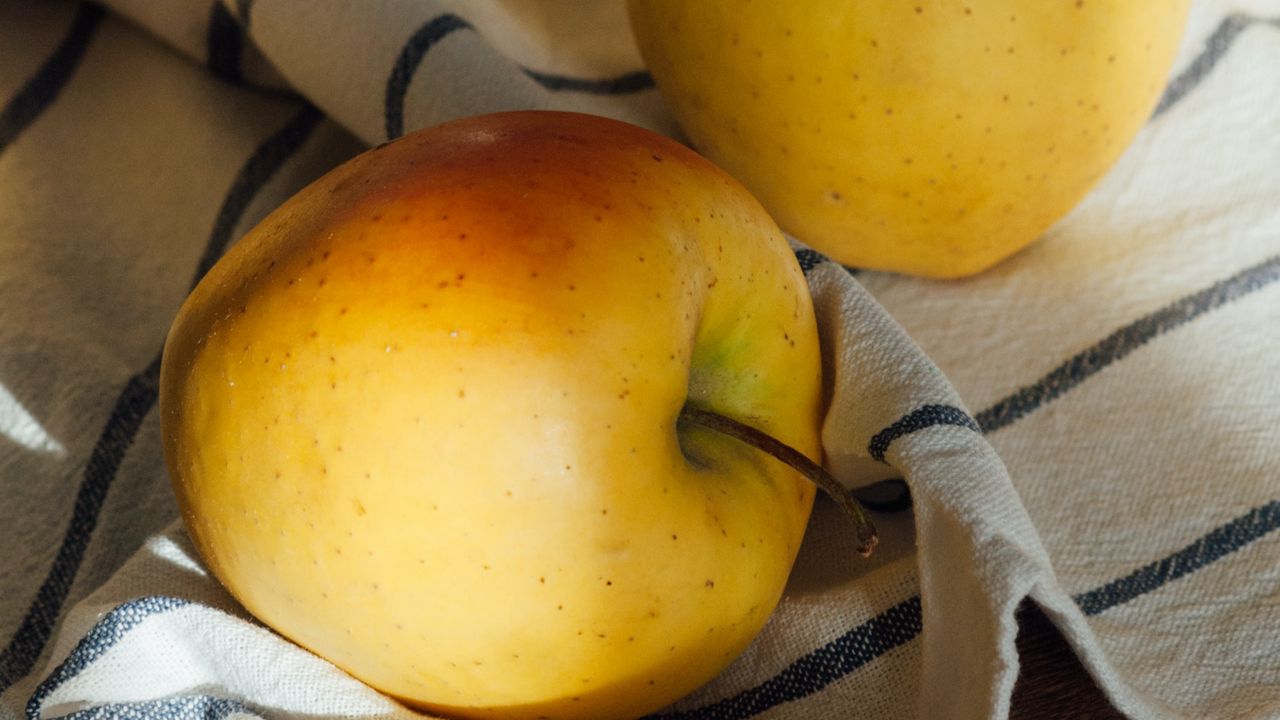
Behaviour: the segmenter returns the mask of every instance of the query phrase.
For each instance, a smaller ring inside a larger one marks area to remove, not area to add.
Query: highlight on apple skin
[[[394,698],[446,716],[497,718],[630,718],[661,708],[707,682],[747,647],[780,599],[811,509],[814,486],[789,467],[732,437],[680,419],[685,407],[711,411],[761,430],[814,460],[820,460],[821,367],[816,326],[804,277],[777,226],[749,193],[708,161],[670,139],[617,121],[569,113],[517,112],[464,119],[410,134],[336,168],[275,210],[219,261],[182,306],[165,344],[159,405],[167,463],[185,526],[212,573],[248,610],[277,631]]]

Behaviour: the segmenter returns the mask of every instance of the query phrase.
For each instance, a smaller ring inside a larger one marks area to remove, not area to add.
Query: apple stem
[[[857,551],[864,557],[871,555],[878,541],[877,531],[861,504],[849,489],[842,484],[819,464],[802,453],[771,436],[751,426],[711,411],[687,406],[682,409],[681,418],[697,425],[731,436],[772,456],[796,470],[828,494],[841,507],[854,523],[858,546]]]

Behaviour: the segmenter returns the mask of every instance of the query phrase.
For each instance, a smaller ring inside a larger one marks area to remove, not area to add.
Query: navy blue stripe
[[[473,26],[457,15],[446,13],[435,17],[425,23],[408,39],[398,55],[387,82],[384,98],[384,121],[387,140],[398,138],[404,134],[404,104],[409,85],[427,53],[439,42],[454,32],[460,30],[474,30]],[[644,70],[626,73],[612,78],[594,79],[578,78],[542,72],[521,67],[523,73],[546,90],[554,92],[574,92],[592,94],[625,94],[654,88],[653,78]]]
[[[191,285],[192,289],[215,263],[229,245],[236,226],[257,194],[289,157],[296,153],[322,120],[322,114],[308,103],[302,107],[289,122],[260,145],[239,171],[220,208],[204,253],[199,261]]]
[[[587,79],[544,73],[527,68],[522,68],[525,74],[547,90],[555,92],[575,92],[604,95],[625,94],[651,89],[655,86],[653,79],[648,72],[643,70],[631,72],[612,78],[598,79]]]
[[[832,262],[827,256],[810,249],[802,248],[795,251],[795,255],[800,266],[803,272],[807,274],[816,267],[827,262]],[[857,268],[846,266],[841,266],[851,275],[855,276],[861,271]]]
[[[243,703],[235,700],[204,695],[189,695],[172,698],[140,702],[114,703],[98,706],[60,716],[59,720],[222,720],[233,714],[240,714],[261,718],[261,714],[252,711]]]
[[[161,357],[158,352],[146,368],[129,379],[96,443],[84,472],[67,529],[52,565],[17,631],[0,655],[0,693],[29,672],[48,641],[76,576],[113,480],[146,415],[150,412],[158,397],[158,380]],[[253,198],[285,161],[304,142],[321,117],[314,108],[306,106],[286,126],[266,140],[241,169],[224,201],[195,276],[196,281],[208,270],[229,241],[236,222]]]
[[[1280,279],[1280,256],[1273,256],[1207,288],[1182,298],[1113,332],[1101,341],[1072,357],[1034,383],[1018,390],[971,418],[960,409],[943,405],[927,405],[913,411],[878,433],[870,440],[868,451],[871,457],[882,462],[890,444],[899,437],[924,428],[940,425],[959,425],[989,433],[1007,426],[1059,397],[1110,365],[1122,359],[1148,342],[1211,311],[1266,287]]]
[[[936,425],[960,425],[990,433],[1005,427],[1059,397],[1110,365],[1122,359],[1151,340],[1226,304],[1244,297],[1280,280],[1280,256],[1274,256],[1209,287],[1180,299],[1115,331],[1096,344],[1072,357],[1034,383],[1018,390],[971,418],[958,408],[942,405],[927,405],[913,411],[875,435],[870,442],[868,450],[871,457],[882,462],[890,443],[905,434]]]
[[[384,101],[385,128],[387,139],[395,139],[403,134],[403,116],[405,96],[413,76],[426,54],[435,44],[457,30],[471,29],[471,25],[456,15],[444,14],[434,18],[423,25],[410,37],[401,50],[387,82]]]
[[[746,717],[782,703],[809,695],[891,649],[909,641],[919,633],[919,598],[912,598],[856,628],[832,643],[806,656],[764,684],[737,696],[689,713],[661,716],[672,718],[698,717],[715,718]],[[1132,599],[1205,566],[1274,530],[1280,523],[1280,511],[1274,501],[1217,530],[1172,556],[1077,598],[1084,611],[1091,615]],[[1221,287],[1225,281],[1200,294],[1207,304],[1191,302],[1191,316],[1172,317],[1173,325],[1156,323],[1161,328],[1152,337],[1188,321],[1198,315],[1261,286],[1247,284],[1244,293]],[[821,671],[831,668],[830,661],[837,668],[848,668],[825,673]],[[914,631],[909,615],[914,605]],[[1270,260],[1254,270],[1274,263]],[[1177,302],[1167,310],[1177,310]],[[860,651],[871,647],[870,654]]]
[[[35,720],[39,717],[42,704],[56,689],[77,675],[119,642],[130,631],[151,616],[190,604],[189,600],[165,596],[147,596],[122,603],[103,616],[77,644],[63,661],[34,691],[26,706],[28,720]]]
[[[889,651],[914,639],[922,629],[920,596],[913,596],[842,635],[839,639],[801,657],[772,678],[735,696],[688,711],[651,716],[650,720],[743,720],[783,703],[801,699],[815,693]],[[1073,598],[1085,614],[1092,616],[1157,589],[1208,565],[1280,528],[1280,501],[1273,501],[1223,525],[1165,559],[1142,568],[1130,575]]]
[[[917,595],[894,606],[849,631],[833,641],[799,658],[779,673],[762,684],[731,697],[690,711],[667,713],[651,716],[649,720],[738,720],[750,717],[787,702],[797,700],[819,691],[893,649],[913,640],[921,631],[921,600]]]
[[[209,22],[206,37],[206,51],[207,65],[212,72],[219,77],[230,82],[239,83],[244,79],[241,71],[242,29],[240,25],[221,0],[212,0]]]
[[[0,115],[0,152],[4,151],[10,144],[54,102],[81,62],[87,48],[104,16],[104,11],[100,6],[90,3],[81,3],[68,32],[58,47],[36,73],[6,105]]]
[[[910,413],[873,437],[868,448],[870,455],[881,462],[892,440],[917,430],[942,424],[962,425],[986,433],[1004,427],[1059,396],[1156,337],[1232,301],[1240,299],[1280,279],[1280,256],[1274,256],[1196,293],[1184,297],[1120,329],[1086,351],[1079,353],[1036,383],[1011,395],[972,419],[960,409],[943,405],[928,405]],[[1209,564],[1280,528],[1280,501],[1268,503],[1216,529],[1176,553],[1074,598],[1085,614],[1091,616],[1144,595]],[[705,717],[744,717],[748,715],[717,715]]]
[[[737,695],[691,710],[650,716],[650,720],[744,720],[779,705],[812,695],[888,652],[915,639],[922,630],[921,600],[915,595],[864,622],[833,641],[797,659],[772,678]],[[1074,598],[1086,615],[1094,615],[1190,574],[1280,528],[1280,501],[1273,501],[1221,526],[1166,559],[1142,568],[1130,575]],[[146,597],[126,603],[109,612],[78,645],[56,671],[39,686],[28,705],[28,719],[35,720],[43,700],[63,683],[75,676],[147,617],[185,605],[190,601],[166,597]],[[105,706],[89,718],[150,718],[171,716],[132,714],[148,707],[157,711],[168,701]],[[226,717],[200,714],[216,699],[182,698],[169,708],[181,718]]]
[[[921,407],[909,413],[875,435],[869,443],[868,450],[871,457],[880,462],[884,462],[886,453],[891,443],[898,438],[927,428],[939,426],[962,426],[975,431],[979,430],[978,424],[963,410],[949,405],[931,404]]]
[[[1031,385],[1022,388],[976,415],[976,419],[983,432],[990,433],[1005,427],[1059,397],[1110,365],[1122,359],[1148,342],[1209,312],[1266,287],[1280,279],[1280,254],[1248,268],[1209,287],[1180,299],[1117,330],[1093,346],[1075,355]]]
[[[874,436],[869,444],[869,455],[882,462],[892,441],[911,432],[939,425],[957,425],[988,433],[1008,425],[1062,395],[1102,369],[1119,360],[1156,337],[1189,322],[1210,311],[1261,289],[1280,279],[1280,256],[1275,256],[1195,293],[1184,297],[1112,333],[1092,347],[1073,357],[1036,383],[1014,393],[972,419],[959,408],[943,405],[928,405],[911,412]],[[1268,504],[1210,533],[1178,553],[1140,569],[1130,575],[1076,597],[1084,613],[1093,615],[1142,595],[1209,564],[1276,529],[1280,521],[1276,503]],[[744,717],[748,715],[706,715],[715,718]]]
[[[112,480],[146,416],[157,399],[160,358],[158,354],[143,371],[130,377],[119,397],[93,449],[76,496],[67,530],[49,571],[19,627],[0,656],[0,692],[29,672],[51,634],[84,556]]]
[[[110,611],[82,638],[63,661],[35,690],[26,705],[26,720],[39,720],[44,702],[60,687],[81,673],[144,621],[156,615],[194,604],[188,599],[165,596],[146,596],[123,603]],[[61,716],[63,720],[156,720],[220,720],[234,713],[257,715],[241,702],[205,695],[192,695],[141,702],[110,703]]]
[[[796,258],[803,272],[807,274],[813,269],[828,260],[824,255],[812,250],[803,248],[795,251]]]
[[[1156,117],[1162,114],[1184,98],[1205,79],[1229,50],[1234,42],[1245,29],[1254,24],[1262,23],[1280,27],[1280,18],[1259,18],[1238,14],[1233,14],[1226,17],[1206,40],[1204,50],[1177,76],[1170,80],[1152,115]]]
[[[1242,548],[1256,540],[1280,528],[1280,501],[1272,501],[1216,529],[1170,556],[1140,568],[1132,573],[1088,592],[1075,596],[1074,600],[1086,615],[1092,616],[1141,596],[1153,590],[1202,568]]]

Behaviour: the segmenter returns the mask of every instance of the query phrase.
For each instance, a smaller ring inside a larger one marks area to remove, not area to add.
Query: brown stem
[[[800,452],[756,428],[711,411],[685,406],[681,412],[681,418],[697,425],[731,436],[776,458],[799,472],[833,498],[854,522],[859,554],[869,557],[878,541],[876,529],[860,503],[852,493],[821,466]]]

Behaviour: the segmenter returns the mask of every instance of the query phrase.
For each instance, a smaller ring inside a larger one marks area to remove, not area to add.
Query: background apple
[[[1030,243],[1073,207],[1121,154],[1153,109],[1182,36],[1189,0],[1051,0],[931,0],[810,4],[772,0],[629,0],[632,25],[651,74],[696,148],[746,184],[788,233],[845,264],[938,277],[961,276],[981,271]]]
[[[367,152],[323,177],[270,215],[219,262],[189,297],[173,325],[164,354],[160,399],[166,456],[186,527],[212,572],[251,612],[287,636],[392,696],[444,714],[482,717],[629,718],[662,706],[706,682],[745,648],[778,601],[805,528],[814,487],[793,470],[731,437],[679,420],[685,406],[705,408],[756,427],[818,459],[821,373],[815,322],[804,278],[774,222],[742,187],[692,151],[649,131],[587,115],[529,112],[479,117],[428,129]]]

